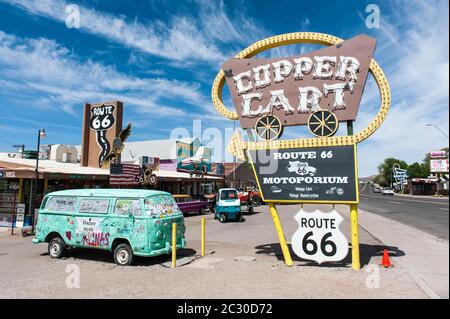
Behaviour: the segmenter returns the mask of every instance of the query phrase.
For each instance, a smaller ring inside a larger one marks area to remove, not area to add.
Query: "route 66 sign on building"
[[[112,101],[93,104],[85,103],[84,110],[82,141],[82,147],[81,166],[86,166],[99,168],[112,149],[112,142],[120,133],[122,129],[123,103],[119,101]]]
[[[345,258],[348,253],[348,242],[345,236],[341,231],[339,227],[343,219],[336,210],[325,213],[318,210],[310,213],[302,209],[294,216],[295,220],[299,223],[299,227],[292,237],[291,243],[294,253],[301,258],[309,260],[313,260],[319,263],[334,261],[339,261]]]

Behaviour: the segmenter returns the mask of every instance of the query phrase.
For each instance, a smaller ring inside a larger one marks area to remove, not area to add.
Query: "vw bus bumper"
[[[170,253],[172,251],[172,247],[170,242],[166,242],[164,248],[153,250],[148,253],[138,252],[133,253],[138,256],[149,256],[147,257],[162,255]],[[176,246],[176,249],[186,248],[186,241],[184,236]]]

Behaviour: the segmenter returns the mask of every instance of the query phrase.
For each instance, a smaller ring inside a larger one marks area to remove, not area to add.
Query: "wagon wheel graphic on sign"
[[[311,114],[308,120],[308,128],[312,134],[318,137],[327,137],[331,136],[335,134],[338,128],[339,123],[337,118],[335,114],[327,110],[320,110]]]
[[[272,115],[264,116],[257,120],[255,127],[256,134],[263,139],[268,140],[274,140],[282,136],[283,128],[278,117]]]

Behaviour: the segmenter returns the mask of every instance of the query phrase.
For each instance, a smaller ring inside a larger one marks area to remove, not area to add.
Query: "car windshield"
[[[223,190],[221,193],[220,199],[223,200],[233,199],[237,199],[238,198],[237,191],[235,190]]]

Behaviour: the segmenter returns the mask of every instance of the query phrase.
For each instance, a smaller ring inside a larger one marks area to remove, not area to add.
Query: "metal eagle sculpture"
[[[114,138],[112,145],[112,148],[108,155],[107,154],[100,164],[100,168],[107,164],[112,163],[117,163],[118,160],[124,148],[124,143],[131,133],[131,123],[129,123],[125,129],[121,131],[118,137]]]

